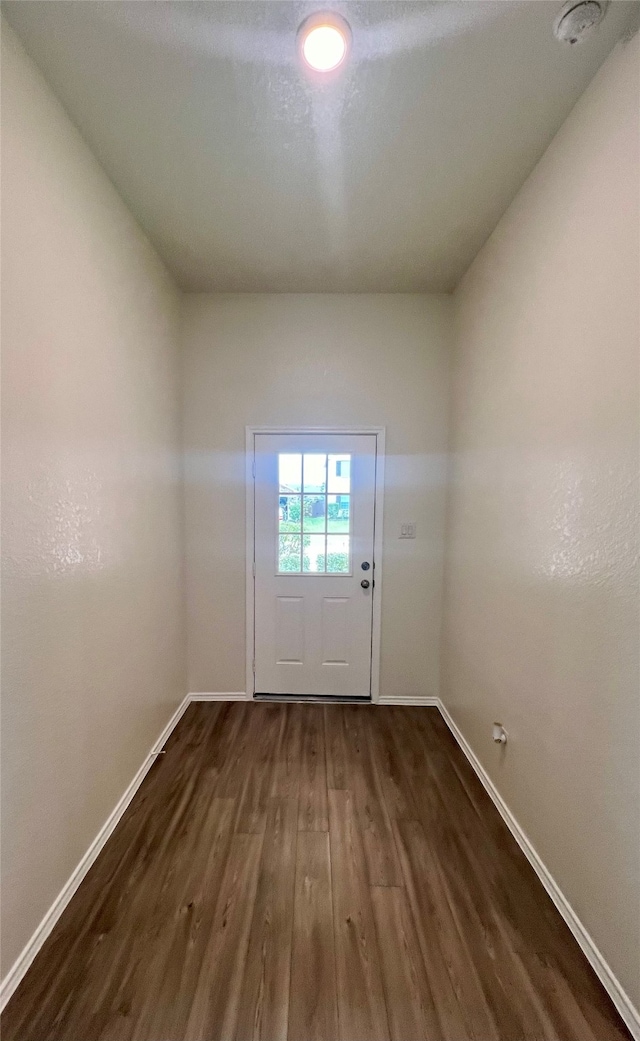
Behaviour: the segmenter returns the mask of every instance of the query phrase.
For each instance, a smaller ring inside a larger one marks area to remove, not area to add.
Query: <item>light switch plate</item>
[[[400,539],[416,539],[416,524],[412,522],[410,523],[403,523],[401,526]]]

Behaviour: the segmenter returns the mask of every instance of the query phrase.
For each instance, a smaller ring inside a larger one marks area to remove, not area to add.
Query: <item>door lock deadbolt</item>
[[[361,564],[361,568],[364,572],[365,571],[369,570],[370,566],[370,562],[366,561]]]

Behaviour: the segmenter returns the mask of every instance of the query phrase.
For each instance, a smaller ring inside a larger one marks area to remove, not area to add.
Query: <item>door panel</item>
[[[277,596],[276,601],[276,659],[278,664],[301,664],[304,659],[304,597],[289,597]]]
[[[321,660],[323,664],[340,664],[347,665],[350,659],[349,642],[350,613],[349,611],[350,601],[348,597],[324,597],[322,604],[322,622],[321,645],[322,651]]]
[[[256,434],[254,438],[255,466],[254,525],[255,693],[370,697],[371,688],[371,652],[377,435],[301,434]]]

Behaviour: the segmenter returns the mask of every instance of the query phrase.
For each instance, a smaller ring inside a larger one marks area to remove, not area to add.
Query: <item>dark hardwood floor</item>
[[[2,1041],[373,1041],[616,1041],[631,1036],[435,709],[310,704],[194,703],[190,707],[2,1016]]]

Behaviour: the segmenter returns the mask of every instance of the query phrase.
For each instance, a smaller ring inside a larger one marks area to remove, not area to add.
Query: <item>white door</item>
[[[330,695],[341,697],[370,697],[371,687],[376,460],[377,438],[375,434],[255,434],[254,439],[255,462],[254,529],[254,622],[255,694]]]

